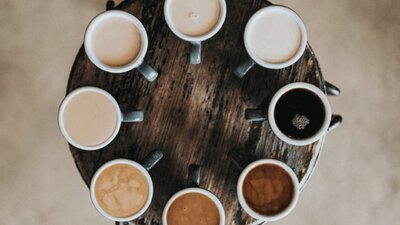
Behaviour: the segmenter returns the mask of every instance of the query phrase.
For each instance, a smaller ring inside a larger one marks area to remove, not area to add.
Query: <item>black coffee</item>
[[[281,96],[276,105],[274,115],[276,123],[281,132],[293,139],[303,139],[311,137],[318,132],[323,124],[325,116],[325,111],[324,106],[320,98],[312,92],[306,89],[298,88],[289,91]]]

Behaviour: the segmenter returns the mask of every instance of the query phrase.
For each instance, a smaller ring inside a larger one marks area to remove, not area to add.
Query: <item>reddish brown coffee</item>
[[[278,214],[286,209],[292,201],[294,196],[295,187],[289,174],[279,166],[271,164],[263,164],[252,169],[245,178],[243,185],[243,195],[246,202],[251,209],[260,214],[268,216],[272,216]]]

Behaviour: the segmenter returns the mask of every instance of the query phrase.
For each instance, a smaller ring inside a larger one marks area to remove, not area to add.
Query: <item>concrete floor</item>
[[[279,0],[275,2],[293,7],[303,18],[309,31],[309,39],[318,57],[326,79],[342,88],[342,96],[330,99],[334,112],[344,115],[345,123],[327,137],[320,162],[314,175],[302,195],[298,206],[290,216],[273,224],[310,224],[329,225],[334,224],[371,225],[375,224],[396,225],[400,223],[400,88],[400,0],[394,0],[305,0],[299,1]],[[58,0],[46,1],[0,0],[0,145],[0,224],[70,225],[75,224],[113,224],[98,214],[92,206],[87,190],[76,169],[66,144],[59,132],[56,122],[57,108],[64,94],[71,65],[81,44],[85,27],[91,18],[103,9],[105,0]]]

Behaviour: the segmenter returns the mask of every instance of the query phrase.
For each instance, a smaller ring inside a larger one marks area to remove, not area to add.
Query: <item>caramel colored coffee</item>
[[[292,201],[294,196],[294,185],[290,176],[286,171],[277,165],[269,164],[265,164],[253,168],[247,175],[243,184],[243,195],[246,202],[251,209],[263,215],[270,216],[278,214],[286,209]]]
[[[214,202],[207,196],[203,194],[197,193],[187,193],[177,198],[171,205],[168,210],[167,215],[167,225],[219,225],[220,221],[220,217],[218,209]]]
[[[205,34],[211,31],[218,22],[219,20],[221,8],[219,0],[171,0],[170,12],[172,20],[177,30],[186,35],[191,36],[200,36]]]
[[[118,118],[118,114],[112,102],[104,95],[93,91],[88,91],[78,94],[71,99],[70,99],[65,108],[63,115],[63,121],[65,129],[67,132],[69,137],[77,143],[84,146],[95,146],[103,143],[110,138],[116,129]]]
[[[95,184],[95,197],[100,207],[111,216],[121,218],[125,218],[134,215],[144,207],[149,195],[149,185],[146,178],[140,170],[128,164],[116,164],[102,171]]]
[[[92,47],[95,54],[98,59],[103,63],[109,66],[123,66],[128,64],[133,61],[138,55],[140,51],[141,47],[141,37],[140,32],[136,26],[132,22],[124,18],[117,17],[113,18],[107,18],[102,21],[96,25],[93,35],[92,40]]]

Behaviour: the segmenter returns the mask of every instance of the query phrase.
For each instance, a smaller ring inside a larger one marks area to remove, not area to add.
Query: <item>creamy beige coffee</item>
[[[99,23],[95,26],[92,38],[92,48],[97,58],[103,63],[109,66],[123,66],[128,64],[133,61],[138,55],[140,51],[141,47],[141,35],[139,29],[129,20],[125,18],[119,17],[110,17],[104,19]]]
[[[300,48],[302,35],[301,30],[294,16],[285,11],[271,10],[261,14],[254,20],[249,32],[249,38],[252,51],[262,60],[268,63],[283,63],[294,57]]]
[[[203,194],[197,193],[187,193],[175,199],[175,200],[171,205],[168,210],[167,215],[167,225],[219,225],[220,221],[220,216],[219,211],[215,203],[207,196]]]
[[[69,100],[66,106],[62,117],[64,126],[67,133],[70,138],[77,143],[83,146],[95,146],[104,142],[110,138],[117,127],[118,117],[118,113],[112,102],[105,96],[97,92],[91,91],[87,91],[76,95]]]
[[[133,215],[140,211],[144,207],[149,195],[149,185],[147,179],[139,169],[127,164],[115,164],[102,171],[97,180],[94,187],[95,198],[101,208],[111,216],[119,218],[125,218]]]
[[[219,0],[171,0],[170,7],[170,12],[172,21],[178,31],[186,35],[191,36],[200,36],[205,34],[211,31],[218,22],[220,15],[221,8]]]

